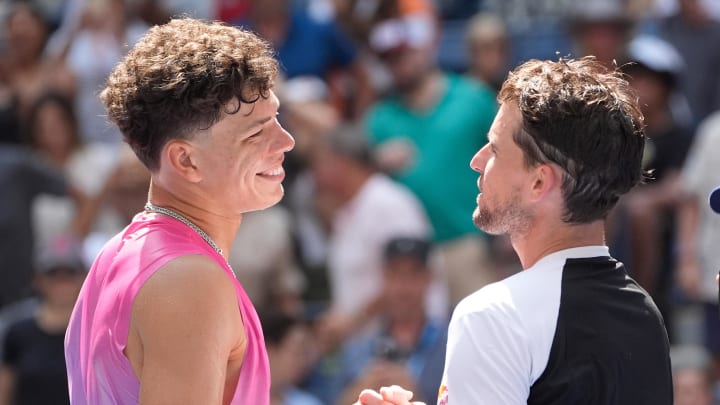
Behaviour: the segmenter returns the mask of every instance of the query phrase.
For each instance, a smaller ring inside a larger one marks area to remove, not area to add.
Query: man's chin
[[[501,235],[506,233],[496,228],[498,227],[493,226],[493,221],[489,212],[484,212],[477,208],[473,212],[472,218],[474,223],[477,228],[484,232],[488,234],[495,235]]]
[[[269,208],[278,204],[282,199],[284,195],[284,191],[281,187],[281,191],[275,195],[271,196],[273,197],[268,197],[258,202],[251,207],[249,207],[243,212],[247,212],[260,211]]]
[[[472,217],[473,223],[474,223],[476,227],[481,228],[480,223],[480,214],[479,209],[477,206],[473,212]]]

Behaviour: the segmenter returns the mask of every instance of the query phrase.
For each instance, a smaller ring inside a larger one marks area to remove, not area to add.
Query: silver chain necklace
[[[178,220],[188,226],[200,236],[210,246],[221,256],[224,258],[222,249],[212,240],[208,234],[188,219],[180,214],[170,209],[154,205],[154,204],[147,202],[144,207],[145,211],[162,214]]]

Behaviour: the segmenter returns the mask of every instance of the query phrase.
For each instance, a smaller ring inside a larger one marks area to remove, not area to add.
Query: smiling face
[[[527,230],[533,219],[533,212],[529,209],[524,201],[523,191],[529,181],[528,170],[525,165],[523,153],[513,139],[513,134],[520,129],[522,117],[516,104],[509,102],[504,102],[501,106],[488,135],[489,142],[480,150],[476,153],[471,162],[472,169],[479,173],[478,186],[480,192],[477,198],[477,207],[473,214],[473,220],[480,229],[491,234],[521,234]]]
[[[200,182],[203,188],[214,196],[221,196],[222,203],[229,212],[241,214],[245,212],[264,209],[279,202],[284,193],[281,183],[286,175],[282,166],[284,154],[294,147],[294,139],[280,124],[277,119],[279,103],[277,98],[271,90],[267,98],[260,98],[253,104],[242,104],[240,110],[234,114],[225,114],[220,121],[188,142],[194,145],[194,156],[201,178]],[[232,101],[227,109],[234,110]]]

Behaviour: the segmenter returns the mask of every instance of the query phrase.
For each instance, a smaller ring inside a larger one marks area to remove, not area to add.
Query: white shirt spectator
[[[391,238],[399,236],[410,236],[428,238],[431,232],[425,212],[416,197],[408,190],[382,174],[374,174],[363,186],[359,193],[336,213],[329,242],[328,267],[332,298],[332,308],[342,314],[356,314],[382,291],[383,251],[386,244]],[[428,311],[445,313],[446,308],[439,304],[442,300],[442,285],[435,281],[428,298]]]

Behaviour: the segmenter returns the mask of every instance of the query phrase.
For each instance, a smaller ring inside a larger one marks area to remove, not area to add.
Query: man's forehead
[[[240,108],[237,114],[242,117],[243,121],[247,121],[247,127],[250,128],[264,123],[275,117],[276,114],[279,108],[279,101],[275,94],[271,92],[265,97],[261,97],[252,103],[241,102]]]
[[[265,114],[269,111],[275,112],[279,107],[279,100],[272,90],[268,90],[267,94],[261,95],[252,95],[252,97],[246,97],[245,100],[256,100],[252,102],[244,102],[236,98],[232,102],[240,102],[240,112],[244,112],[245,115]]]

